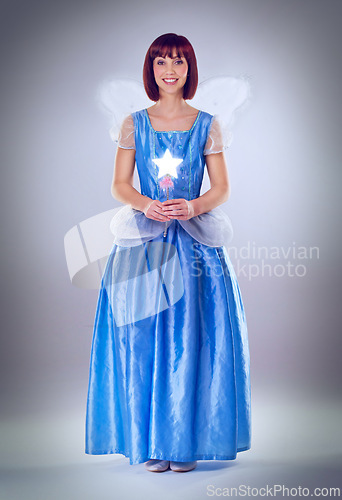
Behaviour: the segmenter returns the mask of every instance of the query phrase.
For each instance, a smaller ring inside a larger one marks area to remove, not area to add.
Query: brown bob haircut
[[[143,68],[143,81],[145,90],[150,100],[157,102],[159,99],[159,89],[155,80],[153,68],[153,62],[156,57],[172,57],[174,48],[178,58],[182,56],[186,59],[188,66],[188,74],[186,82],[183,88],[183,99],[191,99],[194,97],[198,83],[198,74],[196,56],[192,46],[186,37],[178,35],[174,33],[167,33],[156,38],[147,51]]]

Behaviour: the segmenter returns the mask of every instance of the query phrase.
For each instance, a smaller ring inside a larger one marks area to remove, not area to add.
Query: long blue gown
[[[91,352],[86,417],[85,453],[90,454],[122,454],[129,458],[131,465],[144,462],[151,458],[178,461],[209,460],[233,460],[239,451],[249,450],[251,443],[251,407],[250,364],[246,318],[238,282],[225,246],[209,246],[194,238],[191,229],[185,230],[186,225],[175,219],[169,223],[153,221],[159,228],[157,236],[125,247],[114,243],[102,277],[96,312]],[[165,200],[168,196],[159,184],[157,159],[163,158],[168,149],[171,157],[180,160],[169,197],[191,199],[199,197],[205,166],[204,149],[213,119],[212,115],[200,110],[191,130],[160,132],[154,130],[146,110],[133,113],[136,161],[142,194],[154,199]],[[152,222],[143,213],[133,210],[147,224]]]

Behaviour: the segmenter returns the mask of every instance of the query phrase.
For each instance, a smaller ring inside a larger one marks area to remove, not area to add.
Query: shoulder
[[[127,135],[129,133],[133,132],[135,127],[135,121],[132,113],[125,116],[121,123],[121,130],[120,132],[121,136]]]
[[[206,117],[207,119],[211,119],[215,116],[203,110],[200,110],[201,113],[203,117]]]
[[[199,118],[202,123],[204,122],[205,123],[209,122],[213,119],[213,115],[212,115],[205,111],[204,110],[195,108],[191,106],[188,106],[188,108],[192,117]]]
[[[203,110],[200,110],[199,114],[200,116],[200,121],[202,125],[202,127],[209,131],[212,126],[212,125],[215,120],[215,116]]]
[[[147,116],[146,118],[147,113],[145,108],[144,108],[131,113],[131,119],[132,119],[135,126],[137,128],[140,123],[141,125],[143,121],[146,120]]]
[[[134,112],[132,112],[130,116],[134,117],[132,118],[138,117],[145,116],[146,112],[146,109],[144,108],[139,110],[138,110]]]
[[[214,115],[211,114],[201,109],[200,111],[199,109],[199,115],[200,113],[201,120],[207,123],[209,123],[214,119]]]

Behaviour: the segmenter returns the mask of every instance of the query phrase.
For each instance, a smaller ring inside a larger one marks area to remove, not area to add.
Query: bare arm
[[[123,149],[118,146],[115,161],[111,192],[112,196],[124,204],[130,204],[134,208],[142,211],[150,199],[140,194],[133,186],[133,179],[135,163],[135,149]]]
[[[190,201],[194,208],[194,214],[195,216],[209,211],[227,201],[230,195],[230,186],[227,168],[224,153],[219,153],[206,155],[206,161],[208,173],[210,180],[211,188],[206,193],[195,199]]]
[[[124,149],[119,147],[118,146],[116,156],[111,191],[112,196],[119,201],[125,204],[129,204],[133,208],[138,210],[144,212],[147,217],[157,220],[168,220],[170,219],[162,214],[162,206],[160,200],[153,200],[150,198],[139,193],[133,186],[133,179],[135,163],[135,149]]]

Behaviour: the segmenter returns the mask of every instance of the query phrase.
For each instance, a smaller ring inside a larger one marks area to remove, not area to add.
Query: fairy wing
[[[118,141],[119,134],[122,123],[125,118],[134,111],[148,107],[155,103],[148,99],[142,83],[132,79],[107,79],[100,84],[97,91],[96,98],[98,105],[107,116],[109,120],[110,128],[109,133],[111,138],[114,142]]]
[[[221,126],[224,143],[229,146],[233,137],[233,127],[238,114],[249,104],[251,97],[251,88],[250,77],[246,76],[236,77],[224,76],[210,78],[201,82],[198,87],[195,97],[192,99],[191,104],[199,109],[203,109],[216,117]]]
[[[236,77],[224,76],[210,78],[201,82],[198,87],[195,97],[191,100],[191,104],[216,116],[221,126],[223,135],[228,146],[232,139],[232,130],[237,114],[241,112],[249,102],[251,97],[251,91],[250,78],[246,76]],[[119,79],[106,79],[99,85],[96,96],[97,103],[102,110],[108,117],[110,124],[110,136],[114,143],[118,141],[119,134],[121,125],[125,117],[135,111],[150,106],[155,103],[148,99],[144,87],[142,83],[133,79],[123,78]]]
[[[209,135],[212,147],[204,153],[209,154],[222,151],[229,147],[233,139],[233,132],[236,119],[242,110],[244,110],[251,100],[251,88],[250,77],[246,76],[235,77],[229,76],[218,76],[202,81],[199,85],[195,96],[191,102],[193,106],[206,111],[215,116],[215,119],[210,130]],[[205,168],[200,194],[202,194],[210,188],[210,181],[207,170]]]

